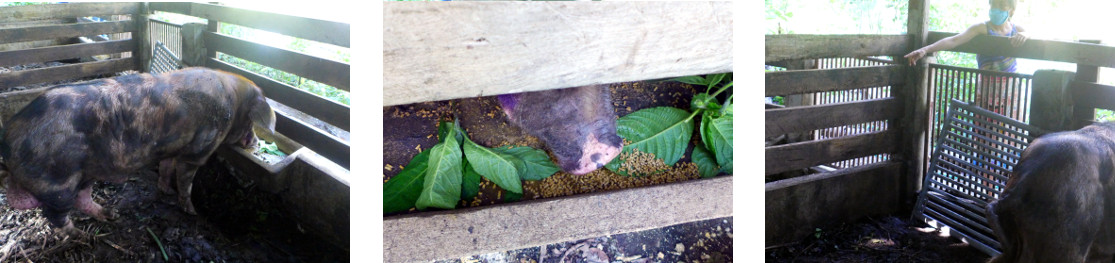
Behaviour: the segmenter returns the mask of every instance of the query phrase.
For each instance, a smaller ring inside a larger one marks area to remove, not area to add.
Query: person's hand
[[[1014,47],[1020,47],[1028,38],[1024,35],[1018,33],[1011,37],[1010,36],[1011,45]]]
[[[910,66],[914,66],[916,61],[926,55],[925,51],[921,49],[918,49],[904,56],[907,60],[908,61]]]

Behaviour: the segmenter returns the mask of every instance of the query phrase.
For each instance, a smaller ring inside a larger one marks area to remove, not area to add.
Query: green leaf
[[[708,81],[704,78],[700,76],[687,76],[685,77],[680,77],[671,79],[672,81],[676,81],[688,84],[697,85],[707,85]]]
[[[423,191],[415,204],[419,211],[431,207],[450,209],[455,207],[461,196],[462,184],[462,153],[461,148],[455,137],[456,129],[451,129],[445,141],[436,145],[430,149],[430,156],[423,186]]]
[[[732,117],[727,115],[712,119],[709,128],[709,136],[711,139],[713,146],[712,150],[716,157],[717,162],[726,173],[732,173],[733,162],[732,158],[733,156],[733,130]]]
[[[728,74],[726,73],[722,73],[720,74],[712,74],[707,76],[708,82],[707,87],[708,85],[708,90],[710,90],[722,81]]]
[[[732,98],[733,97],[729,96],[725,103],[720,109],[720,115],[723,116],[728,116],[729,118],[733,115],[732,104],[731,105]]]
[[[705,93],[698,93],[692,98],[690,111],[695,112],[699,110],[706,109],[707,107],[707,103],[711,98],[709,94]]]
[[[716,176],[720,170],[720,168],[710,152],[703,146],[699,144],[694,146],[691,156],[692,162],[697,165],[699,173],[702,178],[708,178]]]
[[[541,180],[546,178],[561,170],[550,159],[544,151],[524,146],[519,146],[510,148],[496,148],[492,150],[516,157],[513,161],[522,180]]]
[[[455,122],[440,122],[438,126],[438,135],[439,143],[444,142],[447,134],[452,130],[456,130],[454,138],[459,142],[464,140],[464,131],[459,128],[459,124]]]
[[[523,195],[522,193],[516,193],[508,191],[505,191],[503,200],[505,204],[506,203],[515,202],[521,200],[521,199]]]
[[[478,195],[480,186],[481,176],[472,168],[471,163],[465,161],[464,164],[463,176],[462,191],[462,199],[467,201],[474,199]]]
[[[468,161],[473,164],[475,171],[500,187],[506,190],[517,193],[522,193],[521,180],[518,172],[512,160],[514,156],[503,154],[496,152],[489,148],[478,145],[466,138],[464,146],[464,154]]]
[[[713,144],[713,139],[712,135],[710,131],[713,117],[713,113],[709,111],[702,112],[702,118],[699,130],[700,139],[701,138],[705,148],[711,151],[715,151],[715,147]]]
[[[691,114],[685,110],[669,107],[657,107],[640,110],[617,119],[617,134],[631,143],[624,146],[622,153],[630,153],[635,149],[645,153],[653,154],[657,158],[662,160],[666,165],[671,166],[681,158],[692,135],[694,126]],[[631,175],[619,170],[622,164],[622,158],[616,158],[604,167],[612,171],[625,176],[642,176],[640,175]]]
[[[404,168],[401,172],[384,183],[384,214],[408,210],[416,205],[415,203],[422,191],[425,174],[430,151],[423,151],[416,155]]]

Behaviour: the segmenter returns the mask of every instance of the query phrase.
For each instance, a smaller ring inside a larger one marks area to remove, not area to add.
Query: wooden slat
[[[918,60],[913,67],[906,67],[904,87],[891,93],[895,98],[903,98],[903,119],[894,126],[900,133],[899,144],[903,146],[897,156],[897,160],[906,160],[904,170],[898,175],[903,186],[900,192],[900,201],[904,203],[911,202],[921,188],[922,177],[925,173],[927,154],[930,148],[927,142],[931,111],[930,109],[929,68],[927,64],[932,58]],[[906,65],[911,64],[901,55],[934,42],[925,41],[929,27],[929,0],[908,0],[907,5],[907,31],[908,40],[902,54],[893,58],[900,63]]]
[[[726,72],[732,71],[733,29],[731,2],[579,2],[412,2],[383,2],[383,30],[384,106],[611,83]]]
[[[842,103],[799,107],[771,109],[766,111],[766,137],[798,132],[807,132],[819,129],[839,126],[857,124],[880,120],[894,120],[900,117],[902,113],[898,99],[892,98],[879,99]]]
[[[131,39],[126,39],[122,40],[116,40],[94,43],[87,43],[46,47],[9,51],[0,51],[0,67],[5,66],[21,65],[31,63],[53,61],[65,59],[71,59],[99,55],[132,51],[136,42]]]
[[[832,139],[816,141],[811,141],[768,147],[765,150],[766,163],[765,168],[767,175],[811,167],[816,165],[884,153],[894,153],[898,148],[898,134],[892,129],[888,130]]]
[[[1106,45],[1086,43],[1049,40],[1030,39],[1017,49],[1011,46],[1007,37],[980,35],[966,43],[949,50],[953,51],[996,56],[1003,56],[1055,61],[1105,67],[1115,67],[1115,47]],[[956,34],[957,33],[939,32],[934,31],[929,33],[928,44],[936,41]]]
[[[769,63],[778,61],[821,58],[867,56],[902,55],[908,52],[907,47],[908,35],[822,35],[787,34],[783,35],[765,35],[765,61]]]
[[[177,13],[254,28],[290,36],[339,46],[348,48],[350,44],[350,24],[274,13],[202,3],[151,3],[150,7],[154,10]]]
[[[861,67],[831,69],[805,70],[775,71],[765,73],[765,96],[775,96],[819,92],[843,90],[871,87],[890,86],[894,89],[905,83],[905,66],[897,65]]]
[[[0,23],[4,23],[17,21],[36,20],[54,18],[70,18],[90,16],[117,15],[137,14],[138,7],[138,3],[70,3],[68,4],[48,4],[23,6],[5,7],[0,8]]]
[[[262,89],[265,95],[269,98],[285,105],[296,109],[344,130],[349,130],[350,120],[350,108],[347,106],[295,87],[275,81],[262,75],[248,71],[226,62],[211,59],[208,66],[214,68],[241,75],[249,79]]]
[[[129,32],[135,31],[135,23],[129,20],[119,21],[70,24],[58,25],[36,26],[27,27],[0,29],[0,44],[37,40],[71,37],[85,36],[114,33]]]
[[[321,155],[341,166],[350,170],[350,148],[348,144],[335,137],[313,127],[299,120],[292,118],[281,112],[276,112],[276,131]]]
[[[766,215],[765,219],[766,247],[800,241],[815,232],[815,228],[826,227],[841,223],[852,222],[859,218],[875,215],[887,215],[897,212],[900,207],[900,175],[902,164],[889,161],[767,183],[765,194]]]
[[[1092,115],[1085,115],[1090,119],[1094,118],[1093,108],[1110,109],[1115,109],[1115,87],[1111,86],[1094,83],[1077,81],[1072,81],[1070,89],[1072,93],[1074,104],[1074,112],[1080,111],[1084,111]]]
[[[206,48],[240,58],[306,78],[347,91],[349,91],[350,69],[348,64],[284,49],[261,44],[226,35],[208,32],[205,36]]]
[[[520,202],[485,207],[432,212],[383,218],[383,250],[384,262],[426,262],[531,247],[665,227],[684,223],[728,217],[732,215],[732,176],[720,176],[714,178],[549,199]],[[491,223],[498,218],[499,224]]]
[[[133,70],[134,63],[131,58],[121,58],[96,62],[80,63],[54,67],[17,71],[0,74],[0,89],[4,89],[18,86],[71,79],[104,74],[109,74],[129,70]]]

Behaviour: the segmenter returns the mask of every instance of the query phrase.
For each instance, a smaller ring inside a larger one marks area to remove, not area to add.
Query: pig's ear
[[[254,101],[249,113],[249,117],[254,124],[267,129],[271,134],[275,134],[275,129],[276,117],[274,112],[263,96],[259,96]]]

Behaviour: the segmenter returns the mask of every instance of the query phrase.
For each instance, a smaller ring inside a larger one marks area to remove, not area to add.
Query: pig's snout
[[[618,156],[622,149],[622,145],[618,146],[601,141],[596,138],[595,134],[590,134],[584,144],[582,154],[578,160],[574,163],[563,164],[563,169],[574,175],[582,175],[593,171],[602,167]]]

